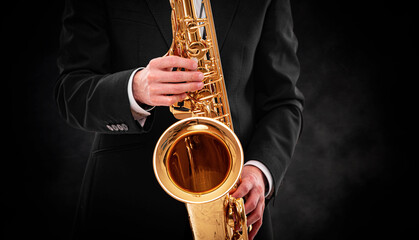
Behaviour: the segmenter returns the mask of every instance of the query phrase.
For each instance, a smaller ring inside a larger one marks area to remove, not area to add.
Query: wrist
[[[132,98],[138,106],[139,106],[144,109],[148,108],[149,105],[146,104],[141,97],[142,95],[141,91],[142,92],[137,83],[141,77],[144,72],[142,71],[144,68],[145,67],[140,67],[133,72],[131,81],[130,83]]]
[[[274,191],[274,185],[272,176],[270,171],[262,162],[255,160],[248,160],[244,165],[244,167],[250,166],[255,167],[261,172],[263,176],[263,180],[265,188],[265,196],[266,198],[270,198],[272,195]]]
[[[246,172],[250,173],[251,176],[252,174],[255,181],[256,182],[261,184],[259,185],[263,185],[263,186],[266,191],[267,187],[267,181],[266,177],[265,177],[263,172],[257,167],[252,165],[245,165],[244,168]]]
[[[145,68],[141,67],[139,68],[134,70],[131,75],[128,84],[127,89],[130,106],[131,109],[134,115],[135,112],[135,118],[143,118],[150,115],[149,111],[151,111],[154,107],[140,102],[139,103],[137,99],[135,99],[134,95],[133,82],[136,74],[138,74],[143,69]]]

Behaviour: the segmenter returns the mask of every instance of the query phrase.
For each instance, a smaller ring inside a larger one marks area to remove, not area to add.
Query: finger
[[[156,58],[150,61],[149,66],[151,68],[161,69],[165,69],[170,68],[168,69],[175,68],[184,68],[190,70],[196,70],[198,66],[197,62],[196,60],[184,58],[176,56],[166,56],[164,57]]]
[[[250,193],[247,197],[246,201],[245,202],[245,208],[246,214],[249,214],[253,212],[256,208],[257,207],[261,197],[259,194],[255,193],[255,191],[250,191]]]
[[[169,95],[161,95],[153,97],[152,101],[151,99],[152,105],[153,106],[169,106],[173,105],[173,104],[181,101],[187,97],[186,93],[181,93],[183,94]]]
[[[201,82],[187,82],[183,83],[179,83],[175,84],[171,83],[167,83],[157,84],[150,87],[150,92],[154,95],[176,95],[181,94],[192,91],[196,91],[202,88],[204,84]]]
[[[248,215],[247,219],[247,223],[248,225],[252,225],[258,221],[263,218],[264,206],[264,201],[259,201],[261,202],[258,202],[257,206],[254,211],[250,212],[252,213]]]
[[[201,82],[204,78],[204,74],[202,72],[196,71],[191,72],[185,71],[160,71],[156,74],[159,82],[188,82],[197,81]]]
[[[252,225],[252,229],[249,233],[248,238],[249,236],[249,240],[253,240],[256,235],[261,227],[262,225],[262,219],[259,220]]]
[[[241,198],[245,196],[249,193],[253,186],[253,183],[249,181],[242,181],[235,192],[232,195],[232,197],[237,198]]]

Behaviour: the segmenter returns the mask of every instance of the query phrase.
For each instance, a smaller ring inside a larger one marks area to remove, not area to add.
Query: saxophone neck
[[[202,0],[201,11],[197,13],[194,1],[190,0],[171,0],[172,14],[172,22],[173,38],[172,45],[168,53],[170,55],[176,55],[182,57],[194,59],[198,60],[198,70],[204,73],[204,87],[200,90],[187,93],[187,98],[180,102],[175,104],[170,107],[171,111],[177,119],[182,119],[190,117],[207,117],[218,120],[233,129],[233,125],[228,101],[227,94],[219,52],[212,12],[209,0]],[[177,69],[177,71],[182,71],[185,69]]]

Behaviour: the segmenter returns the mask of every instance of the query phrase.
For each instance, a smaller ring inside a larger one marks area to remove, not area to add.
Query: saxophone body
[[[173,38],[172,44],[167,54],[196,59],[198,63],[198,70],[204,74],[204,87],[200,90],[187,93],[187,98],[180,102],[171,106],[170,110],[179,121],[168,128],[161,136],[155,148],[153,158],[153,167],[158,182],[167,193],[174,198],[186,204],[193,236],[197,239],[248,239],[248,233],[243,199],[235,199],[229,195],[239,181],[243,165],[243,151],[239,140],[234,132],[221,64],[211,8],[209,0],[202,0],[206,18],[198,18],[193,0],[170,0],[172,11],[171,18],[172,22]],[[174,71],[184,71],[184,69],[174,69]]]

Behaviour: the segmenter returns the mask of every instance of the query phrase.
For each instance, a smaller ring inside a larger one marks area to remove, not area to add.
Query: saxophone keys
[[[187,51],[189,58],[194,58],[201,59],[205,56],[208,51],[208,48],[201,42],[192,42],[189,46],[187,50]]]

